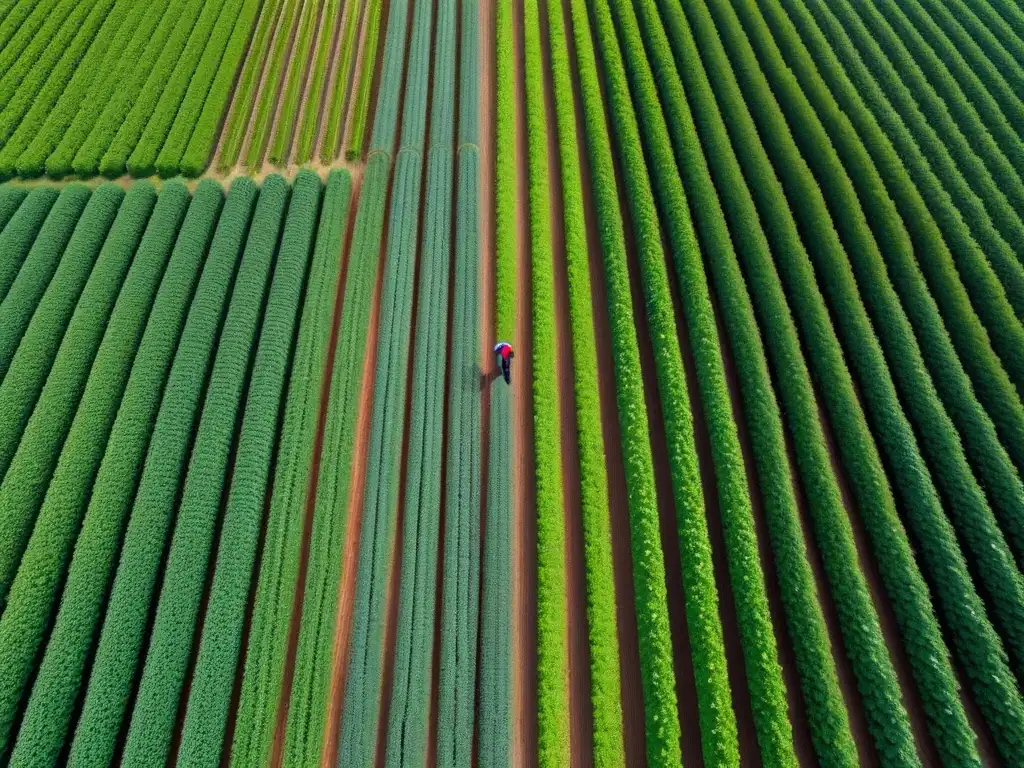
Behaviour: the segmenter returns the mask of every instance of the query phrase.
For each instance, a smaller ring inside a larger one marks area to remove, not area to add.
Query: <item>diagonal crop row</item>
[[[58,197],[58,190],[44,186],[33,189],[13,211],[14,206],[9,203],[4,206],[9,218],[0,234],[0,247],[5,257],[0,261],[0,303],[5,298],[32,246],[41,227]],[[8,191],[16,188],[4,184],[5,199],[13,201],[15,194]]]
[[[135,501],[97,646],[82,711],[71,748],[71,761],[106,763],[113,758],[131,694],[153,593],[163,555],[167,527],[171,524],[178,487],[179,466],[183,464],[192,421],[181,419],[180,428],[188,430],[178,443],[181,456],[159,456],[151,450]],[[178,231],[167,271],[167,279],[176,282],[199,270],[204,261],[223,198],[219,184],[209,181],[199,186]],[[178,395],[175,382],[167,386],[167,394],[172,397]]]
[[[219,765],[225,743],[229,704],[242,652],[242,630],[262,523],[279,412],[280,386],[274,399],[265,399],[266,391],[252,379],[236,446],[230,491],[222,488],[227,497],[215,564],[180,737],[178,765]],[[269,176],[263,184],[251,224],[228,312],[235,306],[238,319],[252,317],[253,307],[260,313],[272,281],[277,248],[288,205],[289,188],[280,176]],[[273,342],[290,343],[290,338]],[[240,322],[239,329],[250,327]]]
[[[144,765],[167,754],[176,720],[180,695],[191,653],[194,628],[206,578],[206,572],[239,408],[259,321],[262,295],[257,291],[238,293],[227,309],[184,484],[145,657],[121,759],[122,765]],[[238,263],[256,196],[255,184],[243,179],[234,183],[217,224],[200,287],[196,302],[206,302],[209,314],[223,306]]]
[[[363,10],[367,0],[349,0],[344,10],[344,26],[339,47],[338,60],[324,128],[324,135],[320,143],[319,157],[324,164],[333,161],[339,153],[339,143],[344,127],[343,111],[350,88],[350,80],[358,55],[358,32],[362,25]],[[350,90],[356,90],[354,84]]]
[[[2,233],[6,226],[16,213],[29,194],[28,190],[12,184],[0,185],[0,233]],[[2,301],[2,296],[0,296],[0,301]]]

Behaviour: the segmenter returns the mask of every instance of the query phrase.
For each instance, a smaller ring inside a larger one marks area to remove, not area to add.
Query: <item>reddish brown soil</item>
[[[923,705],[914,683],[908,659],[902,645],[897,622],[870,547],[870,540],[856,509],[849,480],[842,465],[835,439],[826,415],[819,402],[819,415],[828,445],[834,473],[839,483],[845,507],[852,526],[860,566],[869,587],[882,630],[902,691],[904,705],[908,713],[917,744],[918,753],[925,765],[940,765],[937,751],[927,733]]]
[[[565,247],[563,191],[553,84],[550,65],[550,45],[547,0],[539,2],[540,35],[545,83],[545,99],[548,145],[549,202],[554,273],[556,354],[559,390],[560,433],[565,539],[565,564],[567,607],[567,629],[570,758],[573,766],[588,766],[593,764],[589,654],[586,605],[586,572],[584,560],[583,525],[580,491],[580,475],[574,388],[575,379],[571,341],[572,331],[569,306]]]
[[[515,337],[512,343],[517,348],[516,377],[513,385],[514,441],[513,578],[513,685],[514,689],[513,766],[536,766],[537,723],[536,718],[536,533],[531,392],[532,370],[532,329],[530,309],[531,281],[527,200],[525,101],[524,46],[522,23],[523,0],[513,2],[513,18],[516,71],[516,202],[517,232],[516,279],[517,285]]]

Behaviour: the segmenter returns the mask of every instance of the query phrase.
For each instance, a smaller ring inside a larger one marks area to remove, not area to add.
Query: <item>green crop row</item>
[[[240,0],[223,0],[205,4],[200,14],[182,47],[164,51],[162,58],[167,66],[160,70],[160,77],[156,82],[150,81],[147,85],[156,96],[140,100],[133,109],[140,115],[130,134],[124,137],[130,140],[120,145],[130,151],[126,161],[121,159],[124,155],[116,143],[111,149],[111,154],[117,149],[118,158],[116,165],[123,163],[129,172],[136,177],[152,175],[156,170],[156,161],[177,116],[188,114],[195,120],[198,109],[197,104],[185,105],[181,102],[197,77],[197,68],[208,50],[217,50],[216,38],[223,40],[238,14]],[[207,70],[201,76],[208,79],[211,74]]]
[[[126,42],[128,33],[144,10],[143,4],[135,4],[122,0],[128,7],[123,9],[121,3],[116,3],[83,57],[73,57],[69,63],[75,70],[68,81],[64,76],[54,73],[3,150],[17,161],[15,168],[18,174],[27,177],[43,174],[47,158],[53,151],[72,122],[79,108],[93,86],[97,76],[110,51],[121,50]]]
[[[625,235],[616,186],[613,153],[607,126],[590,23],[584,0],[572,0],[571,11],[585,129],[602,250],[620,430],[628,499],[640,665],[643,687],[648,755],[678,760],[679,725],[676,707],[672,649],[669,626],[664,560],[660,535],[653,463],[625,241]],[[606,12],[594,16],[598,27],[598,42],[605,46],[601,56],[613,59],[618,55],[610,15]],[[616,67],[618,88],[625,88],[621,64]]]
[[[564,256],[567,276],[580,481],[580,504],[582,513],[587,602],[587,622],[590,656],[590,697],[593,721],[593,750],[595,765],[619,765],[624,760],[616,609],[607,477],[601,418],[589,261],[573,89],[563,13],[560,3],[547,3],[552,89],[561,96],[554,101],[563,197]]]
[[[851,478],[885,580],[909,648],[931,646],[942,648],[935,621],[921,612],[926,593],[923,583],[906,582],[914,571],[899,561],[910,556],[906,545],[894,549],[893,531],[901,530],[893,512],[885,513],[891,502],[872,498],[884,484],[881,467],[867,437],[862,415],[843,411],[843,400],[849,405],[857,403],[849,379],[833,378],[842,368],[841,355],[834,341],[824,345],[821,331],[829,324],[820,297],[806,293],[814,284],[805,258],[779,259],[779,265],[795,298],[800,321],[809,343],[815,342],[810,357],[840,442],[840,449]],[[882,421],[878,433],[888,451],[899,451],[894,463],[901,470],[897,479],[906,492],[910,523],[928,544],[929,567],[943,561],[947,579],[966,579],[966,572],[950,528],[939,507],[934,489],[927,483],[928,475],[919,456],[907,451],[913,439],[898,434],[899,425]],[[748,149],[740,156],[752,178],[771,179],[771,183],[760,182],[750,185],[763,211],[782,211],[786,216],[764,215],[769,236],[781,253],[791,252],[798,257],[801,253],[796,227],[783,201],[781,186],[769,171],[768,161],[756,140],[750,116],[731,107],[729,127],[734,133],[734,146]],[[861,684],[862,695],[875,696],[880,686]],[[877,723],[887,730],[891,728],[892,718],[878,718]],[[868,654],[850,653],[855,664],[865,661]],[[873,415],[900,413],[897,409],[873,410]],[[726,84],[722,76],[711,80],[723,91]],[[932,664],[937,656],[925,655],[926,664]],[[734,98],[721,101],[724,106],[737,103]],[[910,472],[912,460],[922,469]],[[796,439],[798,451],[807,442]],[[967,578],[967,594],[973,591]],[[765,336],[770,342],[775,338],[772,333]],[[963,593],[954,590],[941,596]],[[685,62],[680,62],[681,71],[686,71]],[[904,420],[902,429],[910,431]],[[812,501],[817,494],[807,494]],[[725,56],[719,48],[718,58]],[[952,606],[943,604],[944,611]]]
[[[13,642],[24,646],[14,690],[19,690],[31,674],[34,654],[48,619],[49,607],[55,604],[63,566],[69,559],[89,498],[92,483],[100,466],[119,407],[133,408],[134,402],[121,400],[135,365],[139,376],[156,375],[155,391],[160,392],[205,256],[206,246],[220,207],[216,204],[206,209],[193,207],[197,214],[186,217],[183,229],[156,292],[123,293],[111,315],[105,336],[96,354],[82,398],[69,431],[11,593],[10,610],[3,615],[13,632],[25,635],[10,637]],[[36,745],[30,739],[12,755],[12,763],[25,765],[37,758]],[[211,182],[212,189],[197,191],[197,198],[219,195],[219,188]],[[135,386],[131,397],[152,400],[154,395]],[[7,640],[0,626],[0,639]]]
[[[1024,179],[1024,150],[1021,146],[1021,128],[1014,125],[1024,117],[1024,108],[986,57],[976,50],[974,56],[963,44],[966,34],[957,39],[957,46],[949,35],[950,25],[940,26],[918,0],[907,0],[900,4],[899,13],[889,14],[890,22],[899,32],[919,61],[923,61],[926,72],[933,73],[945,100],[961,98],[971,105],[984,127],[994,139],[999,149],[1020,177]],[[956,114],[962,105],[951,105],[951,109]],[[974,123],[973,114],[966,123]],[[922,42],[928,47],[928,51],[921,47]]]
[[[28,196],[28,190],[12,184],[0,185],[0,234],[5,229],[8,223],[15,215],[24,201]],[[0,301],[2,301],[3,296],[0,296]]]
[[[319,390],[308,383],[322,377],[322,370],[313,370],[302,337],[289,376],[304,287],[309,268],[320,206],[321,184],[317,174],[305,170],[296,177],[265,311],[248,391],[246,412],[254,415],[243,423],[234,472],[241,470],[265,487],[271,468],[274,474],[262,557],[259,570],[231,756],[253,765],[268,763],[275,719],[284,669],[284,659],[297,579],[299,547],[303,532],[308,481],[320,403]],[[312,286],[314,302],[318,301],[324,278],[316,273]],[[270,461],[276,447],[277,457],[273,468]]]
[[[328,0],[319,15],[319,23],[314,44],[315,55],[302,106],[302,116],[296,139],[295,158],[298,164],[307,164],[313,155],[323,116],[321,111],[329,76],[328,69],[333,60],[331,53],[336,37],[337,21],[342,0]],[[342,48],[347,54],[349,49]],[[334,95],[332,91],[331,98],[333,102]],[[335,90],[340,89],[335,84]]]
[[[342,110],[347,102],[346,97],[350,90],[350,80],[358,54],[358,40],[357,35],[362,23],[363,10],[367,0],[350,0],[344,7],[344,27],[339,48],[337,68],[333,81],[323,138],[321,141],[319,155],[322,162],[327,163],[334,161],[339,151],[339,141],[344,127]]]
[[[0,234],[0,247],[5,257],[0,261],[0,303],[5,298],[37,236],[40,229],[58,196],[57,190],[49,187],[39,187],[28,194],[13,212],[8,213],[9,218]],[[8,191],[15,188],[5,184],[5,200],[13,200],[16,194]],[[12,211],[13,205],[8,202],[5,206],[5,212]]]
[[[306,93],[305,88],[310,50],[320,14],[318,0],[305,0],[298,22],[299,27],[298,38],[289,55],[288,73],[281,96],[280,110],[274,118],[274,130],[267,159],[276,166],[287,162],[291,151],[295,127],[300,109],[300,99],[305,100]],[[306,103],[303,107],[308,108],[312,104]]]
[[[374,110],[373,129],[369,152],[380,151],[393,158],[405,70],[405,60],[407,36],[404,32],[408,25],[409,8],[410,0],[396,0],[390,2],[387,29],[394,32],[386,36],[379,80],[377,103]],[[380,0],[366,0],[380,4]]]
[[[57,0],[17,0],[11,3],[10,8],[0,24],[0,51],[2,55],[0,61],[6,69],[21,52],[47,18]]]
[[[437,4],[433,53],[431,128],[426,174],[414,337],[416,373],[412,383],[402,531],[402,549],[393,682],[390,693],[385,760],[390,767],[421,763],[427,756],[430,721],[430,698],[435,630],[435,599],[438,558],[443,469],[442,458],[448,332],[449,276],[451,265],[455,149],[454,145],[457,48],[457,2],[446,0]],[[405,87],[415,87],[416,93],[406,95],[406,111],[415,99],[420,116],[426,117],[427,78],[420,74]],[[426,26],[414,28],[412,51],[423,61],[428,60],[429,13]],[[403,127],[403,143],[423,143],[424,120],[410,117]],[[480,687],[481,707],[487,694]]]
[[[169,80],[182,68],[188,67],[193,53],[197,56],[202,47],[197,45],[194,51],[186,50],[186,45],[192,38],[204,44],[211,25],[218,14],[223,0],[213,0],[213,2],[188,2],[180,10],[172,31],[159,49],[150,49],[156,61],[148,67],[140,67],[147,71],[147,76],[132,98],[131,108],[121,116],[116,132],[109,136],[109,142],[98,165],[99,172],[109,177],[123,175],[127,169],[137,173],[148,170],[142,162],[130,170],[126,167],[129,157],[138,144],[148,123],[154,116],[160,119],[159,106]]]
[[[383,640],[390,572],[397,532],[397,512],[410,348],[414,279],[417,253],[422,165],[418,152],[401,149],[396,158],[383,277],[371,422],[361,525],[346,686],[339,739],[339,755],[358,764],[371,763],[377,746],[375,736],[382,696]],[[412,31],[431,27],[431,9],[429,3],[418,2]],[[411,62],[428,53],[426,48],[411,48]],[[405,111],[403,142],[407,125],[417,122],[417,116]],[[421,66],[415,73],[424,77],[430,68]]]
[[[511,623],[508,619],[514,609],[512,592],[514,517],[513,476],[513,408],[511,388],[495,377],[490,385],[489,442],[481,591],[478,727],[478,761],[486,768],[507,768],[511,754],[513,727],[513,644]],[[514,41],[511,3],[495,4],[495,115],[494,220],[495,224],[494,339],[515,343],[516,266],[516,190],[517,182],[516,155]]]
[[[693,113],[678,98],[669,102],[686,161],[682,162],[683,178],[697,211],[696,218],[735,363],[770,542],[775,556],[776,572],[815,751],[822,765],[852,767],[858,761],[832,654],[828,633],[810,566],[787,454],[783,424],[754,311],[737,258],[736,248],[770,258],[755,212],[735,235],[735,249],[731,240],[726,217],[704,153],[728,157],[731,151],[707,77],[699,64],[688,71]],[[789,361],[785,366],[787,377],[797,381],[795,403],[813,429],[797,428],[792,431],[811,443],[803,452],[822,486],[815,503],[841,513],[838,488],[830,468],[815,410],[814,396],[784,299],[774,315],[778,327],[766,329],[780,338],[770,343]],[[723,175],[730,189],[722,195],[729,207],[752,206],[734,166]],[[832,525],[832,537],[848,555],[854,551],[850,524]],[[698,133],[693,114],[705,130]],[[778,293],[758,289],[776,299]],[[672,53],[668,51],[665,60],[672,63]],[[763,280],[750,281],[761,287]],[[695,54],[690,37],[690,52]]]
[[[891,312],[879,315],[875,292],[865,290],[865,295],[880,321],[875,325],[881,342],[874,335],[841,241],[846,243],[857,267],[876,249],[861,209],[850,206],[857,196],[844,193],[840,174],[828,175],[825,154],[807,154],[821,174],[823,187],[818,189],[807,165],[791,162],[799,154],[777,105],[766,100],[753,113],[764,131],[770,129],[789,141],[771,143],[768,148],[775,155],[782,179],[793,197],[804,202],[796,208],[797,217],[814,236],[812,252],[822,285],[835,311],[837,327],[859,378],[870,415],[877,418],[903,415],[903,407],[919,430],[920,450],[934,471],[935,483],[970,555],[976,560],[981,581],[991,595],[992,607],[1016,665],[1020,663],[1024,602],[1021,579],[1006,543],[981,490],[968,465],[961,444],[926,372],[910,331],[901,329],[906,320]],[[725,14],[733,55],[742,55],[739,22]],[[748,94],[768,92],[767,82],[746,68],[744,82]],[[804,117],[790,122],[798,138],[803,142],[815,125]],[[914,445],[914,436],[905,422],[904,448]],[[831,227],[824,194],[832,201],[835,228]],[[882,353],[882,343],[891,352],[887,362]],[[955,701],[955,690],[941,695]],[[898,402],[897,390],[904,395]],[[956,684],[950,672],[950,685]],[[720,32],[725,24],[719,19]]]
[[[169,0],[160,0],[147,4],[137,4],[130,16],[126,18],[101,61],[93,60],[88,68],[80,67],[90,79],[82,88],[87,90],[78,101],[70,100],[67,105],[67,112],[56,112],[52,125],[41,133],[39,138],[46,143],[40,147],[40,154],[46,152],[45,167],[48,174],[58,178],[72,173],[74,160],[118,87],[129,78],[129,65],[139,57],[169,5]]]
[[[41,63],[22,80],[13,96],[0,113],[0,176],[13,175],[21,154],[42,127],[45,118],[67,86],[82,58],[92,49],[94,42],[101,48],[106,42],[106,35],[112,34],[124,12],[122,5],[111,0],[103,0],[94,4],[71,41],[59,50],[60,59]]]
[[[538,762],[542,767],[564,765],[569,761],[568,651],[567,642],[568,625],[565,562],[565,531],[558,385],[556,358],[554,272],[548,152],[548,133],[544,89],[545,80],[538,0],[525,0],[523,21],[530,236],[531,276],[532,380],[531,384],[534,454],[537,557],[536,563],[537,617],[537,700]]]
[[[121,133],[121,127],[132,113],[133,108],[169,40],[178,37],[184,24],[190,27],[199,9],[197,0],[170,0],[154,29],[142,40],[137,40],[142,30],[141,24],[131,45],[137,54],[129,66],[125,60],[117,69],[116,80],[108,79],[103,89],[107,96],[85,128],[86,136],[78,148],[71,165],[73,171],[82,176],[94,175],[100,170],[107,152]],[[80,112],[79,121],[84,119]]]
[[[657,379],[663,409],[676,508],[687,624],[693,651],[692,661],[696,682],[704,761],[717,765],[729,765],[738,763],[737,733],[726,666],[722,628],[718,620],[718,599],[695,447],[691,412],[660,228],[651,183],[644,158],[637,114],[631,101],[627,73],[621,53],[602,26],[612,21],[607,2],[597,3],[598,32],[603,54],[608,98],[626,186],[626,194],[633,219]],[[654,750],[649,737],[648,752],[672,759],[672,753],[678,754],[678,739],[669,740],[671,731],[664,728]],[[636,41],[625,34],[622,5],[616,5],[614,14],[620,34],[619,43],[624,49]],[[685,224],[669,221],[677,248],[685,243],[679,237]],[[687,208],[684,201],[682,210],[665,211],[667,217],[678,219]],[[646,131],[650,116],[640,110]],[[669,723],[677,729],[678,718],[674,712]]]
[[[254,55],[246,57],[237,94],[251,93],[256,63],[262,60],[262,43],[267,32],[266,19],[273,13],[259,0],[244,0],[222,53],[216,53],[214,47],[209,46],[198,66],[178,114],[157,160],[156,166],[159,173],[170,176],[178,167],[185,176],[198,176],[210,161],[217,135],[224,126],[227,143],[235,131],[244,135],[244,120],[240,128],[235,128],[235,118],[226,121],[226,111],[235,88],[243,58],[250,49]],[[262,7],[267,15],[261,15],[254,34],[253,25]],[[234,151],[235,160],[241,145],[236,145]]]
[[[218,82],[213,88],[221,87],[225,106],[231,98],[231,109],[225,125],[217,167],[222,171],[230,170],[238,161],[249,126],[260,81],[270,50],[284,0],[266,0],[259,6],[260,14],[256,29],[247,49],[242,35],[238,35],[237,57],[244,57],[244,65],[238,80],[234,81],[234,72],[229,73],[223,66],[218,73]],[[204,115],[201,121],[208,127],[204,132],[209,138],[203,159],[203,164],[207,159],[214,140],[217,118],[211,114],[207,115],[204,108]],[[202,147],[191,141],[187,155],[195,154],[194,160],[199,161],[199,151]],[[232,38],[240,32],[237,26]]]
[[[971,34],[1004,75],[1012,73],[1011,83],[1018,97],[1024,98],[1024,71],[1020,71],[1020,62],[1024,60],[1024,37],[1020,34],[1024,27],[1024,17],[1019,8],[1001,0],[956,0],[953,5],[957,10],[957,18],[968,27]]]
[[[271,48],[268,52],[268,64],[261,83],[258,100],[250,123],[251,131],[248,141],[244,163],[250,170],[258,168],[263,161],[267,142],[272,127],[275,123],[275,114],[281,82],[290,59],[292,33],[299,7],[303,4],[303,0],[284,0],[285,4],[282,10],[282,16]]]
[[[340,327],[338,348],[344,347],[347,352],[335,355],[334,371],[338,372],[338,391],[332,391],[333,379],[326,367],[332,356],[328,345],[333,325],[336,293],[351,193],[351,179],[346,172],[335,171],[328,180],[314,258],[314,268],[322,272],[318,316],[310,315],[319,325],[315,332],[304,333],[316,359],[309,366],[309,387],[319,392],[318,418],[326,400],[327,411],[310,535],[310,542],[299,627],[299,637],[286,726],[285,761],[289,764],[315,764],[321,756],[326,719],[327,675],[331,650],[347,508],[353,430],[358,410],[352,405],[360,389],[368,313],[367,292],[352,300],[361,302],[362,316],[354,321],[362,330],[363,343],[354,350],[346,343],[357,329]],[[350,270],[348,281],[365,281],[365,274]]]
[[[262,293],[255,291],[235,294],[226,315],[203,404],[202,414],[195,437],[164,572],[140,680],[121,761],[125,765],[144,765],[167,754],[176,720],[179,700],[192,649],[192,640],[207,570],[240,402],[259,323]],[[196,301],[208,304],[207,315],[222,307],[240,255],[256,196],[256,186],[244,178],[233,185],[214,235],[200,287],[210,293],[197,293]]]
[[[227,494],[214,570],[181,733],[178,763],[183,766],[217,765],[224,750],[229,704],[241,656],[243,628],[265,505],[271,458],[279,414],[278,399],[266,401],[264,389],[256,390],[254,381],[250,386],[240,433],[236,446],[231,486]],[[254,303],[261,306],[267,294],[288,201],[289,188],[280,176],[269,176],[262,186],[236,280],[231,306],[249,307]]]
[[[828,89],[853,122],[902,213],[912,239],[932,257],[916,261],[929,283],[955,347],[977,393],[1018,466],[1024,466],[1020,445],[1024,444],[1024,414],[1015,387],[994,352],[987,330],[981,325],[953,263],[956,258],[972,284],[983,281],[989,267],[952,202],[900,119],[872,80],[870,93],[890,134],[885,135],[804,5],[786,1],[792,23],[787,23],[778,3],[764,3],[767,20],[793,49],[806,44]],[[795,59],[797,77],[816,83],[806,55]],[[847,48],[842,51],[855,66],[864,67],[857,54]],[[1004,316],[1007,333],[1014,315],[1007,305]],[[799,27],[803,43],[792,26]],[[840,38],[848,47],[850,41]]]
[[[698,173],[704,160],[694,131],[679,130],[691,122],[682,85],[672,64],[671,49],[652,0],[635,4],[645,28],[642,41],[635,17],[625,12],[619,16],[628,67],[646,141],[652,177],[669,234],[685,323],[695,361],[697,383],[708,428],[733,595],[758,738],[764,760],[771,765],[796,765],[784,685],[768,604],[742,453],[732,411],[713,308],[697,239],[689,217],[670,213],[689,210],[680,175],[674,170],[673,149],[684,177]],[[694,211],[713,210],[718,198],[707,182],[696,193]],[[660,102],[673,112],[673,118],[667,122],[660,108],[652,67],[642,55],[644,42],[659,74]],[[670,142],[669,123],[673,129]]]
[[[376,64],[383,0],[365,0],[369,5],[367,10],[369,14],[362,40],[362,45],[360,74],[358,83],[353,85],[353,104],[351,108],[351,122],[346,150],[346,158],[352,160],[362,155],[365,130],[369,112],[369,102]],[[390,52],[393,65],[401,66],[404,53],[394,49],[389,52],[386,40],[383,68],[388,66]],[[395,11],[389,10],[388,30],[392,29],[391,23],[395,18]],[[354,49],[351,55],[354,59],[355,53]],[[382,73],[381,82],[385,79]],[[389,9],[393,6],[389,2]]]
[[[126,533],[120,561],[99,638],[82,712],[71,749],[71,761],[102,764],[112,760],[133,687],[138,658],[145,635],[150,600],[160,569],[167,529],[173,519],[173,507],[178,487],[179,465],[183,465],[192,421],[183,419],[178,424],[185,431],[177,445],[181,456],[160,457],[150,451]],[[179,229],[175,227],[176,242],[167,272],[169,280],[184,281],[184,275],[199,269],[206,257],[206,251],[222,201],[220,186],[212,181],[200,185]],[[162,194],[154,220],[159,225],[168,219],[157,218],[166,192]],[[168,384],[167,395],[177,395]],[[144,240],[138,251],[144,252]]]
[[[915,185],[926,198],[957,261],[957,267],[978,313],[1004,366],[1020,392],[1024,386],[1024,362],[1014,350],[1024,345],[1024,332],[989,261],[1014,259],[1014,254],[995,228],[982,201],[965,179],[985,177],[984,168],[978,175],[959,172],[950,152],[964,150],[970,154],[966,141],[960,136],[962,144],[942,143],[931,124],[937,124],[935,114],[924,115],[876,43],[867,32],[856,15],[839,3],[829,6],[816,2],[807,2],[807,7],[859,93],[894,142],[912,174]],[[939,216],[935,198],[952,197],[946,208],[956,205],[978,246],[973,247],[966,235],[960,237],[946,215]],[[921,171],[931,165],[941,186],[937,187]],[[993,197],[1002,196],[989,176],[986,187]],[[1015,217],[1003,197],[1001,203],[1011,217]],[[843,91],[832,81],[833,92],[839,97]],[[852,45],[851,38],[861,46],[860,52]],[[900,129],[899,119],[905,122],[906,131]],[[915,153],[914,144],[921,148]],[[794,14],[790,2],[787,7]]]
[[[69,290],[85,279],[78,276],[83,270],[88,275],[89,265],[82,266],[79,262],[83,252],[77,249],[69,252],[67,262],[62,258],[90,198],[90,191],[82,185],[76,184],[65,189],[49,213],[0,305],[0,381],[3,378],[42,297],[48,293],[53,296],[47,304],[60,299],[62,282],[70,279]],[[69,295],[62,300],[74,306],[75,296]],[[54,276],[59,278],[52,291],[48,290]],[[104,234],[100,232],[100,243]]]
[[[998,231],[1016,253],[1024,247],[1024,225],[1016,212],[1024,209],[1024,184],[985,128],[979,122],[971,104],[960,91],[958,100],[951,98],[958,90],[950,80],[948,72],[930,49],[922,42],[915,49],[921,58],[916,60],[889,23],[871,3],[844,3],[832,4],[833,10],[848,19],[854,9],[860,16],[859,34],[866,27],[888,57],[918,104],[951,152],[955,152],[958,166],[970,185],[982,199]],[[1021,263],[1008,257],[1004,249],[990,248],[982,241],[982,246],[1004,286],[1008,297],[1018,317],[1024,316],[1024,289],[1021,285]],[[888,59],[874,60],[862,53],[875,68]]]
[[[4,127],[0,137],[6,139],[9,134],[11,116],[24,110],[27,106],[25,102],[34,97],[33,87],[38,88],[84,23],[93,5],[89,0],[60,0],[55,8],[49,12],[44,23],[21,51],[14,41],[7,47],[0,50],[0,94],[0,104],[4,105],[0,123]],[[18,96],[24,86],[28,98]]]

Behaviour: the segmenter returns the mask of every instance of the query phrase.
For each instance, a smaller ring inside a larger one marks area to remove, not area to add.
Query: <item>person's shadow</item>
[[[501,378],[502,374],[500,369],[492,369],[488,372],[483,371],[478,367],[478,372],[481,392],[496,380]]]

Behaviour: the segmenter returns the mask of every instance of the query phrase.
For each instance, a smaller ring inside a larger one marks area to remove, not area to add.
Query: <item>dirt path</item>
[[[516,83],[516,225],[518,235],[516,245],[516,317],[514,345],[517,349],[516,378],[513,387],[514,438],[513,583],[513,685],[514,691],[513,766],[537,765],[536,676],[537,663],[536,638],[536,533],[531,392],[532,370],[531,274],[527,209],[528,202],[527,151],[525,116],[525,88],[523,18],[523,0],[513,0],[513,16]]]

